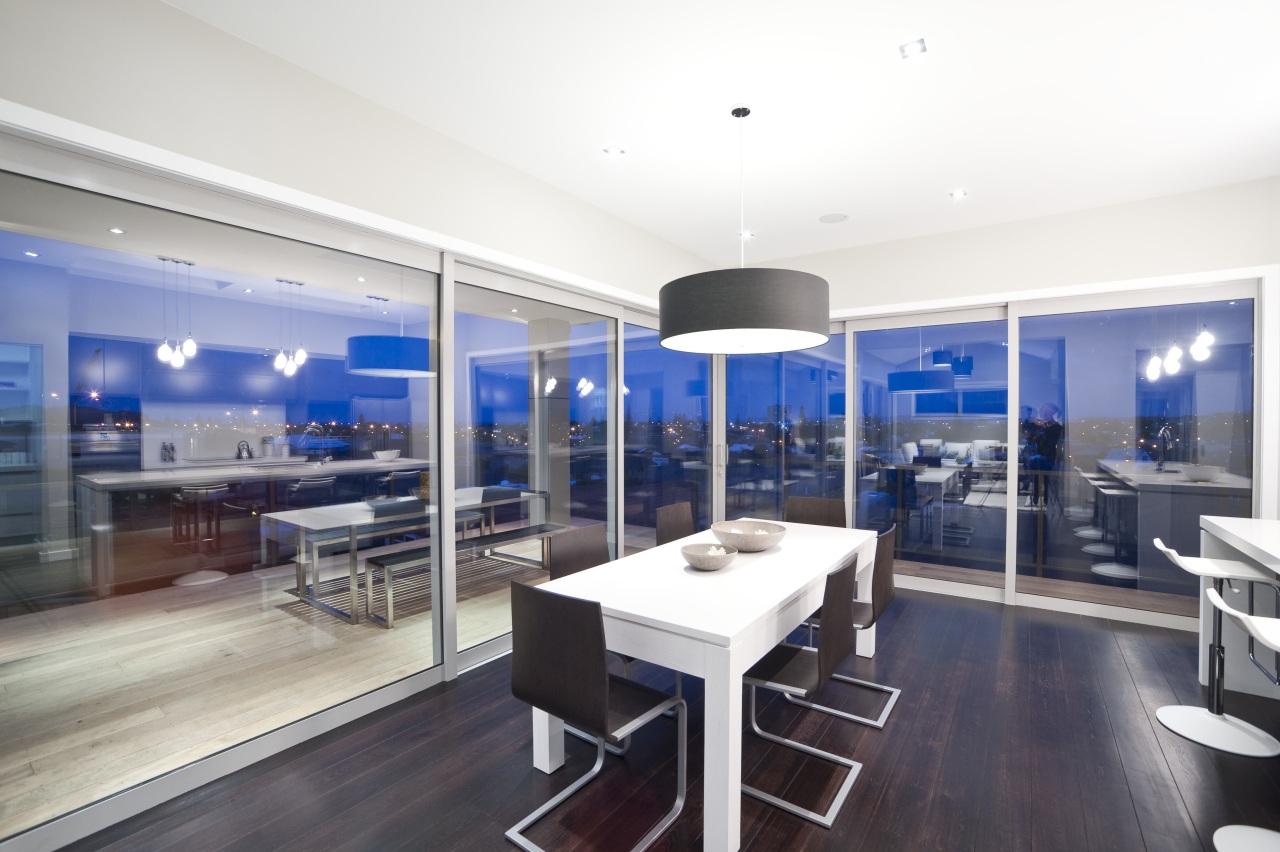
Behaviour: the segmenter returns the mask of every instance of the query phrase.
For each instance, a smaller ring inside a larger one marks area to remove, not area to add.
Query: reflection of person
[[[1024,421],[1023,433],[1026,444],[1026,456],[1025,469],[1029,472],[1031,480],[1026,505],[1044,505],[1048,495],[1046,472],[1057,469],[1058,451],[1064,429],[1060,419],[1061,410],[1054,403],[1045,403],[1040,409],[1038,418]]]

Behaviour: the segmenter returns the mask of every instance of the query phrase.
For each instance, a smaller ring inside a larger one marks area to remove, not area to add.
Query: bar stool
[[[1157,718],[1168,729],[1190,740],[1212,748],[1244,756],[1269,757],[1280,755],[1280,741],[1264,731],[1224,712],[1224,650],[1222,644],[1222,609],[1215,605],[1212,624],[1212,638],[1209,651],[1208,708],[1185,705],[1170,705],[1157,709]],[[1216,596],[1220,601],[1224,582],[1240,581],[1252,583],[1263,583],[1275,588],[1276,578],[1247,563],[1229,560],[1182,556],[1157,538],[1152,543],[1176,565],[1189,573],[1213,581],[1208,593],[1211,603]]]
[[[1254,616],[1234,609],[1225,602],[1217,590],[1208,589],[1206,596],[1215,609],[1215,616],[1225,615],[1253,640],[1261,643],[1273,651],[1280,652],[1280,618]],[[1255,850],[1271,850],[1280,849],[1280,833],[1259,827],[1242,825],[1228,825],[1217,829],[1212,837],[1217,852],[1251,852]],[[1280,676],[1258,665],[1272,683],[1280,682]]]
[[[1094,489],[1092,483],[1093,475],[1087,474],[1077,465],[1073,470],[1077,475],[1077,479],[1075,491],[1075,500],[1073,504],[1064,508],[1063,513],[1069,520],[1079,522],[1092,521],[1094,517],[1096,504],[1094,496]]]
[[[1128,489],[1098,486],[1097,499],[1104,502],[1105,507],[1103,516],[1110,530],[1111,542],[1101,541],[1084,546],[1081,550],[1092,555],[1111,556],[1113,561],[1095,563],[1090,570],[1095,574],[1115,579],[1135,580],[1140,576],[1137,567],[1122,561],[1122,547],[1129,535],[1131,526],[1128,522],[1136,500],[1136,493]]]
[[[1097,493],[1106,481],[1106,477],[1088,474],[1081,472],[1082,479],[1090,489],[1094,506],[1089,523],[1073,529],[1073,534],[1077,537],[1100,543],[1105,535],[1106,522],[1104,514],[1105,503]]]

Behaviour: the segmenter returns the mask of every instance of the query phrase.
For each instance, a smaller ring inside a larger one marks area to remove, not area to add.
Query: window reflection
[[[626,546],[629,552],[655,545],[656,509],[673,503],[690,502],[697,530],[710,524],[711,489],[710,462],[710,356],[669,350],[660,346],[658,331],[628,324],[625,328],[623,408],[625,428],[624,453]]]

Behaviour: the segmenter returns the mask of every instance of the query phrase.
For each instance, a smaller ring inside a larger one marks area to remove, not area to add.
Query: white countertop
[[[1178,470],[1180,465],[1176,462],[1166,462],[1166,472],[1157,472],[1155,462],[1109,461],[1098,460],[1097,465],[1099,469],[1114,476],[1126,485],[1140,491],[1171,491],[1212,494],[1229,494],[1247,491],[1252,488],[1252,480],[1246,477],[1225,472],[1211,482],[1193,482],[1185,478]]]
[[[81,484],[103,491],[134,489],[262,480],[280,477],[284,478],[345,475],[367,473],[389,473],[395,470],[425,468],[432,464],[426,459],[400,458],[392,461],[364,460],[317,462],[271,460],[232,462],[217,467],[205,464],[185,465],[179,462],[167,468],[129,471],[111,471],[77,476],[77,481]]]
[[[1200,520],[1201,528],[1270,570],[1280,574],[1280,520],[1214,516],[1202,516]]]

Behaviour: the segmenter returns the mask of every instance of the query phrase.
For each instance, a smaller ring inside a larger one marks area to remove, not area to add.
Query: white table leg
[[[562,720],[534,707],[532,711],[533,741],[533,757],[534,767],[548,774],[563,766],[565,758],[564,751],[564,726]]]
[[[708,647],[706,653],[704,745],[704,849],[719,852],[733,852],[740,847],[741,814],[743,685],[740,672],[734,666],[730,650],[722,647]]]
[[[872,539],[869,543],[859,548],[857,556],[857,584],[856,599],[870,603],[875,555],[876,540]],[[874,656],[876,647],[876,628],[874,624],[870,627],[857,631],[855,650],[856,655],[869,658]]]

